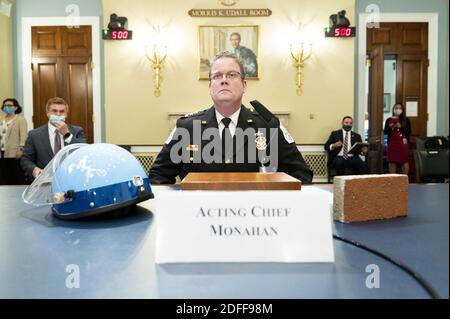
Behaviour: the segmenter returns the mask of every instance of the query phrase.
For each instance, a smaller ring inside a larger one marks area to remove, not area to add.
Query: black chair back
[[[449,178],[449,142],[446,137],[438,136],[431,137],[416,137],[416,149],[415,153],[416,165],[416,169],[418,177],[418,181],[426,179],[442,179]]]

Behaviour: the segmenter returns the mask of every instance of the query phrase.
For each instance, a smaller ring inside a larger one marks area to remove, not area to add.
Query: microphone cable
[[[333,238],[335,239],[354,246],[378,256],[399,268],[411,276],[414,280],[418,282],[421,287],[425,290],[432,299],[441,299],[440,295],[437,292],[421,275],[409,267],[405,265],[400,262],[395,260],[379,251],[362,244],[353,240],[349,239],[333,234]]]

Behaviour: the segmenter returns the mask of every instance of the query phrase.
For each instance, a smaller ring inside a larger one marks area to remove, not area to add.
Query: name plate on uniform
[[[155,216],[157,228],[156,251],[156,263],[226,262],[334,262],[334,254],[332,240],[330,204],[331,193],[312,187],[305,187],[300,191],[237,191],[233,192],[209,191],[182,192],[162,191],[157,194],[157,208]]]

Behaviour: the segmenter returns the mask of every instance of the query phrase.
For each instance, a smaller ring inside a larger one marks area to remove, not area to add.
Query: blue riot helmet
[[[64,147],[47,166],[39,177],[25,191],[23,197],[25,202],[38,206],[47,204],[52,206],[52,210],[55,216],[65,219],[74,219],[91,216],[130,206],[154,197],[151,188],[148,177],[138,160],[130,153],[123,148],[110,144],[102,143],[98,144],[75,144]]]

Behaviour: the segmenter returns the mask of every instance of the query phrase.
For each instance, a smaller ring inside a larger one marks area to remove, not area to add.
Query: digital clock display
[[[132,38],[132,31],[128,30],[112,30],[107,29],[103,30],[103,37],[101,37],[105,40],[131,40]]]
[[[344,37],[342,38],[351,37],[355,37],[356,32],[356,28],[354,27],[327,27],[329,28],[325,28],[325,37]]]

